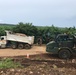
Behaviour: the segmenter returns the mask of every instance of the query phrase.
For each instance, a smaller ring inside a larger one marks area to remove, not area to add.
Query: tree
[[[35,36],[37,32],[37,28],[36,27],[31,24],[33,23],[28,23],[22,24],[24,23],[19,23],[15,28],[14,26],[13,31],[18,33],[22,33],[27,35],[31,35]]]

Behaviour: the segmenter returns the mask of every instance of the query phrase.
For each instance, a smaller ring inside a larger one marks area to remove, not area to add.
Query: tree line
[[[54,25],[48,26],[35,26],[31,23],[23,23],[21,22],[16,25],[1,25],[0,23],[0,36],[6,35],[5,34],[5,30],[10,30],[17,33],[22,33],[27,35],[28,36],[35,36],[35,43],[37,43],[37,39],[40,38],[42,39],[43,43],[47,43],[52,40],[59,34],[67,33],[68,34],[73,34],[73,36],[76,32],[76,29],[75,26],[73,27],[66,28],[68,27],[63,28],[55,27]]]

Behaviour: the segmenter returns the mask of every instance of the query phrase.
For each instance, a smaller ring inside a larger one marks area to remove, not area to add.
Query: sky
[[[53,25],[59,27],[71,27],[75,26],[76,28],[76,0],[0,0],[0,23],[5,23],[14,24],[18,24],[20,22],[27,23],[31,23],[36,26],[49,26]]]

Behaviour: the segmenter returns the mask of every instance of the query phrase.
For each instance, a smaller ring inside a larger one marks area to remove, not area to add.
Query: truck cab
[[[6,40],[6,36],[0,36],[0,48],[5,48],[6,47],[6,43],[7,41]]]
[[[76,52],[76,46],[75,48],[76,42],[76,40],[74,36],[72,35],[63,34],[59,34],[55,39],[54,41],[49,42],[46,46],[46,51],[51,53],[54,54],[59,54],[57,55],[61,58],[70,58],[72,56],[70,55],[74,55],[72,54]]]

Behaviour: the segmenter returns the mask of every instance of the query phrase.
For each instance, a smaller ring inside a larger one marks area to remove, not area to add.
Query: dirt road
[[[37,54],[46,53],[45,48],[46,50],[46,46],[44,45],[42,46],[34,46],[30,49],[13,49],[9,48],[5,49],[0,49],[0,57],[3,56],[14,56],[27,55],[27,54],[32,55]]]

